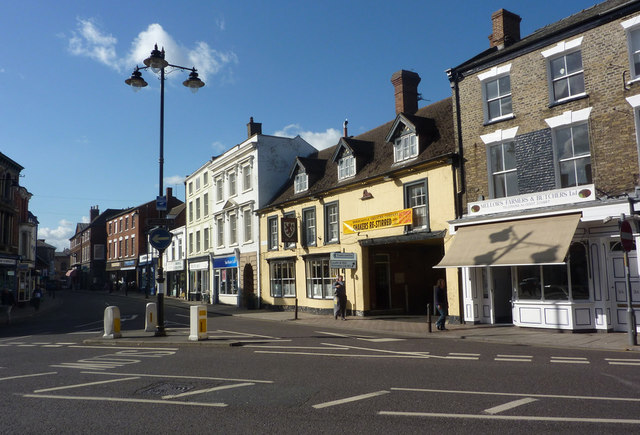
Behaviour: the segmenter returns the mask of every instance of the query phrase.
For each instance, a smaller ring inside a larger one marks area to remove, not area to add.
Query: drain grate
[[[138,394],[156,396],[161,396],[177,394],[183,393],[193,389],[195,386],[188,384],[166,383],[157,383],[138,391]]]

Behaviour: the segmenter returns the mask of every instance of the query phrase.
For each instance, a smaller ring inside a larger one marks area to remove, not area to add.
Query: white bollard
[[[145,332],[155,332],[157,325],[157,307],[156,303],[147,303],[146,308],[145,319]]]
[[[103,338],[119,338],[122,336],[120,332],[120,328],[121,324],[120,319],[120,312],[118,306],[110,306],[105,309],[104,316],[104,333]]]
[[[207,330],[207,311],[206,306],[198,305],[190,307],[190,334],[188,338],[189,341],[195,341],[204,340],[208,339]]]

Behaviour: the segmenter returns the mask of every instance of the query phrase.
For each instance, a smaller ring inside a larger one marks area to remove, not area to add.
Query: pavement
[[[249,310],[232,306],[209,304],[207,308],[207,317],[208,329],[212,329],[215,316],[234,316],[276,322],[286,322],[291,325],[309,325],[321,328],[334,328],[356,334],[400,337],[404,336],[508,344],[512,345],[633,352],[640,355],[640,345],[631,345],[628,332],[575,332],[551,329],[525,328],[509,325],[463,324],[446,324],[447,331],[438,331],[434,324],[437,317],[432,317],[430,326],[426,316],[380,316],[364,317],[348,316],[346,321],[336,320],[330,315],[314,314],[299,310],[296,317],[295,311],[276,311],[264,309]],[[139,346],[174,347],[186,345],[227,346],[240,345],[248,340],[238,340],[212,337],[202,340],[189,341],[190,329],[166,327],[164,335],[157,336],[155,331],[121,329],[121,338],[104,338],[101,334],[83,341],[88,344],[123,346]],[[12,313],[12,323],[28,321],[32,317],[59,307],[73,290],[63,290],[64,294],[57,298],[45,297],[38,312],[32,306],[14,307]],[[202,303],[169,297],[165,297],[165,305],[178,306],[188,310],[190,306]],[[120,292],[110,295],[117,298],[136,298],[145,299],[143,293],[131,292],[126,296]],[[12,326],[6,324],[5,314],[0,314],[0,329]],[[157,302],[156,296],[151,296],[147,302]]]

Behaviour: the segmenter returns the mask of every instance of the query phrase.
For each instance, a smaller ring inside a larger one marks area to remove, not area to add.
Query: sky
[[[319,149],[335,145],[342,134],[343,120],[348,119],[349,135],[358,135],[395,118],[395,108],[391,75],[402,68],[420,74],[421,107],[449,97],[451,92],[445,71],[489,48],[488,36],[492,33],[491,13],[503,8],[522,16],[521,36],[592,6],[599,0],[461,0],[457,1],[411,0],[396,2],[377,0],[269,1],[253,0],[186,1],[164,0],[146,1],[0,0],[0,151],[24,167],[20,182],[31,194],[30,211],[39,219],[38,238],[60,250],[67,248],[79,222],[88,222],[90,209],[123,209],[156,200],[159,184],[160,80],[149,69],[142,73],[149,86],[136,93],[124,83],[137,65],[141,67],[156,43],[165,50],[168,63],[196,69],[206,85],[194,94],[182,85],[189,73],[179,70],[168,72],[165,84],[164,135],[164,187],[171,187],[175,196],[184,201],[184,179],[212,157],[247,139],[249,117],[262,124],[263,134],[293,137],[299,135]]]

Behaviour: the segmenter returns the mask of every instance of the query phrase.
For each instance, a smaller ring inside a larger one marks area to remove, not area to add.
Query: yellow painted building
[[[449,220],[456,218],[457,169],[450,98],[417,110],[417,85],[421,79],[414,72],[400,71],[391,78],[396,91],[396,119],[356,137],[348,137],[345,123],[345,133],[337,145],[306,158],[298,158],[292,168],[288,182],[269,204],[258,211],[260,219],[260,256],[261,304],[286,309],[297,305],[302,310],[331,313],[333,309],[333,283],[338,274],[344,275],[348,302],[347,312],[354,315],[397,314],[427,314],[427,303],[433,307],[433,287],[439,277],[447,279],[449,310],[452,320],[459,319],[460,307],[457,270],[432,269],[443,257]]]

